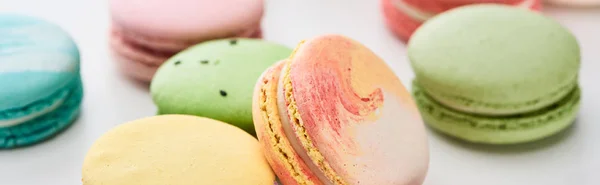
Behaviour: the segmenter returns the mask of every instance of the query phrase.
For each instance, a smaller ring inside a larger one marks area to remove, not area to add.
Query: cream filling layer
[[[63,104],[64,100],[65,99],[63,99],[55,102],[50,106],[46,108],[41,111],[25,116],[14,119],[6,120],[0,120],[0,128],[4,127],[8,127],[20,124],[21,123],[32,120],[38,117],[48,113],[55,110],[61,105]]]
[[[398,10],[412,18],[419,21],[424,22],[431,18],[435,16],[435,14],[430,12],[422,11],[419,9],[413,6],[408,4],[403,0],[395,0],[392,2],[396,9]]]
[[[292,146],[294,150],[300,157],[309,168],[317,177],[324,185],[333,185],[322,171],[313,163],[311,159],[305,151],[302,145],[298,139],[294,137],[296,134],[293,130],[291,126],[291,121],[290,121],[288,113],[284,95],[285,95],[284,88],[284,78],[285,74],[288,70],[288,64],[284,64],[284,66],[281,72],[280,77],[278,81],[277,100],[278,110],[282,125],[283,128],[288,140]]]
[[[412,18],[419,21],[424,22],[430,19],[436,15],[435,13],[434,13],[423,11],[411,5],[410,5],[403,0],[395,0],[392,2],[396,9],[402,12]],[[525,0],[520,3],[516,5],[515,6],[515,7],[522,8],[528,8],[532,6],[533,6],[536,1],[537,0]]]

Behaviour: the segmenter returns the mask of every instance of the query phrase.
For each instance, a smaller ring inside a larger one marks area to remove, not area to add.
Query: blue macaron
[[[68,33],[54,24],[33,17],[10,14],[0,14],[0,149],[14,148],[35,144],[50,138],[71,125],[78,115],[83,95],[83,91],[80,73],[80,56],[78,48]]]

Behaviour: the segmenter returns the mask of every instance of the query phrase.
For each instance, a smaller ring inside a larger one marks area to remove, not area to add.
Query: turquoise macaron
[[[50,138],[68,127],[78,115],[83,93],[80,72],[80,56],[77,46],[69,35],[62,29],[56,25],[34,17],[11,14],[0,14],[0,145],[0,149],[5,149],[32,145]]]
[[[258,39],[233,38],[216,40],[201,43],[191,47],[175,55],[160,66],[151,83],[150,90],[153,99],[158,108],[158,114],[180,114],[202,116],[222,121],[236,126],[251,134],[255,134],[252,116],[252,101],[254,86],[262,73],[273,64],[290,56],[292,49],[283,45]]]
[[[580,93],[578,82],[578,74],[580,67],[580,49],[576,38],[567,29],[557,22],[539,13],[503,5],[482,4],[466,6],[443,13],[428,21],[416,31],[408,45],[408,56],[416,76],[413,85],[414,97],[427,124],[440,132],[465,140],[478,143],[501,144],[510,144],[528,142],[548,137],[564,129],[573,123],[579,109]]]

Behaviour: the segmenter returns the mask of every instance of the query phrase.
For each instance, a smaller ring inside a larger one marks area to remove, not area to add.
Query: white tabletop
[[[106,1],[99,0],[0,0],[0,12],[16,12],[42,17],[55,22],[70,32],[80,47],[82,55],[82,70],[85,88],[85,96],[82,115],[70,129],[50,141],[31,147],[0,152],[0,184],[13,185],[80,185],[80,170],[84,156],[92,143],[107,130],[121,123],[152,115],[156,112],[147,89],[128,80],[116,71],[114,63],[108,55],[107,36],[109,21]],[[580,114],[575,126],[556,136],[539,142],[516,146],[485,146],[468,144],[445,137],[430,131],[431,163],[426,185],[600,185],[600,113],[600,23],[600,9],[569,9],[546,7],[545,13],[555,18],[571,29],[577,35],[582,47],[583,63],[580,76],[580,83],[583,89],[583,100]],[[378,0],[269,0],[263,26],[265,39],[282,43],[294,47],[299,40],[322,34],[333,33],[344,34],[365,44],[389,63],[405,85],[409,85],[413,75],[405,55],[405,45],[396,39],[385,27]]]

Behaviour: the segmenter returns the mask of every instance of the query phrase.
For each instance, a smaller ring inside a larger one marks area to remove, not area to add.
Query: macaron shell
[[[224,0],[220,1],[200,0],[179,0],[175,2],[171,2],[162,0],[148,0],[144,1],[134,0],[110,0],[109,4],[113,22],[124,29],[137,33],[144,33],[148,36],[159,36],[179,40],[204,40],[207,38],[219,38],[225,36],[230,37],[250,28],[259,27],[263,13],[264,5],[263,0]]]
[[[0,111],[25,106],[37,100],[47,97],[63,88],[72,80],[79,77],[79,52],[75,44],[67,32],[55,25],[46,21],[32,17],[9,14],[0,14],[0,44],[0,84],[2,84],[2,88],[0,88]]]
[[[257,136],[262,145],[265,150],[265,155],[267,160],[282,183],[288,185],[298,185],[302,184],[315,185],[319,185],[323,184],[309,168],[296,152],[289,141],[283,129],[279,111],[277,107],[277,91],[279,78],[282,68],[286,63],[285,60],[274,65],[265,71],[258,80],[255,89],[253,100],[253,118]]]
[[[300,45],[290,59],[289,82],[293,88],[290,105],[295,105],[297,112],[290,112],[303,128],[295,124],[296,137],[301,140],[304,148],[311,151],[309,155],[315,164],[329,164],[335,173],[348,184],[356,184],[367,182],[374,184],[420,184],[424,179],[428,166],[428,145],[423,123],[412,99],[400,81],[384,62],[367,48],[357,42],[345,37],[336,35],[327,35],[312,39]],[[298,135],[303,129],[308,138]],[[327,161],[320,161],[320,155]],[[287,109],[293,110],[294,106]]]
[[[160,114],[184,114],[202,116],[220,120],[237,126],[249,132],[254,133],[252,118],[252,94],[255,82],[263,71],[275,63],[289,56],[292,51],[289,47],[282,45],[257,39],[232,38],[205,42],[192,47],[174,56],[161,66],[152,81],[150,89],[154,102],[158,106]]]
[[[533,113],[501,117],[489,117],[474,115],[456,111],[436,102],[424,93],[417,83],[413,83],[413,92],[424,119],[427,124],[436,130],[454,137],[462,139],[470,142],[492,144],[513,144],[539,140],[553,135],[571,125],[576,117],[579,109],[580,99],[580,90],[577,88],[560,101],[552,106]]]
[[[83,185],[96,185],[100,184],[123,185],[137,184],[152,185],[163,185],[167,184],[190,185],[203,184],[226,185],[234,184],[241,185],[273,185],[275,177],[263,155],[260,145],[255,138],[241,130],[225,123],[210,119],[192,116],[174,115],[166,115],[141,119],[120,125],[108,132],[96,141],[89,151],[83,163],[82,176]]]
[[[424,22],[445,11],[462,6],[474,4],[489,3],[504,4],[534,10],[540,10],[542,6],[541,0],[519,0],[499,1],[495,0],[481,1],[466,0],[462,1],[450,1],[428,0],[382,0],[383,14],[384,14],[387,26],[391,29],[394,34],[400,38],[404,42],[408,41],[415,30]]]
[[[580,63],[580,50],[576,38],[564,27],[557,22],[538,13],[502,5],[470,5],[446,12],[427,22],[415,32],[408,45],[408,55],[418,83],[431,94],[443,94],[444,99],[436,95],[439,101],[446,101],[455,108],[482,114],[503,115],[533,110],[546,106],[569,92],[569,86],[576,84]]]

